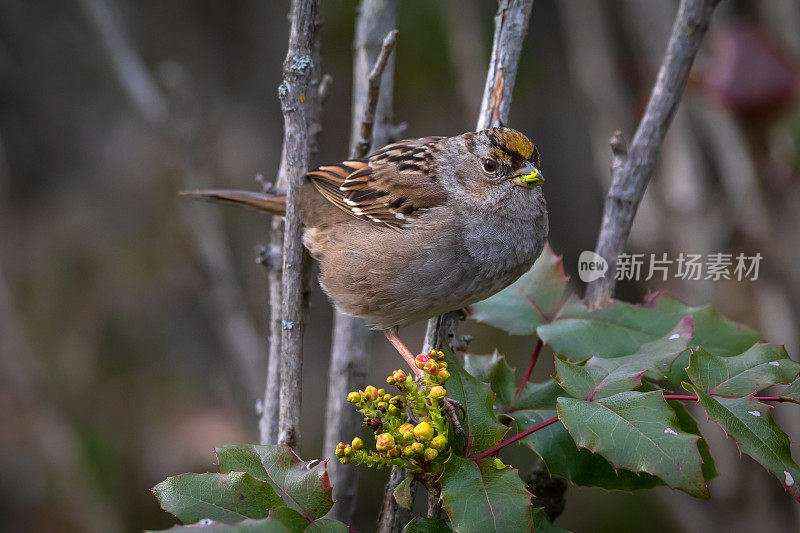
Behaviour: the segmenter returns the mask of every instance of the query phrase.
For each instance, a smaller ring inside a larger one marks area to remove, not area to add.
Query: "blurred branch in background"
[[[609,275],[599,278],[587,286],[586,301],[590,306],[597,307],[605,305],[610,299],[616,280],[615,276],[616,258],[623,250],[629,234],[635,214],[654,169],[657,155],[686,84],[691,66],[710,22],[712,12],[719,0],[682,0],[659,73],[644,115],[640,122],[630,148],[626,150],[620,134],[616,134],[612,140],[612,150],[614,154],[612,169],[613,180],[607,196],[596,252],[607,261]]]
[[[393,120],[392,106],[393,100],[394,58],[392,53],[396,43],[397,0],[364,0],[359,4],[353,55],[353,88],[351,116],[350,158],[364,158],[372,149],[386,145],[392,136]],[[363,320],[335,311],[328,381],[328,391],[323,448],[323,457],[333,458],[337,443],[359,434],[362,426],[362,417],[346,403],[347,392],[363,387],[369,370],[371,349],[371,332]],[[334,486],[334,500],[333,517],[350,525],[355,515],[359,482],[359,469],[342,465],[335,460],[328,463],[328,471]]]
[[[72,521],[86,531],[122,532],[124,528],[110,501],[98,493],[83,461],[80,438],[74,424],[63,411],[58,395],[49,384],[50,377],[38,354],[34,351],[29,334],[12,298],[3,270],[0,267],[0,355],[0,426],[0,433],[8,439],[0,439],[0,449],[4,455],[17,457],[10,470],[3,471],[11,479],[16,479],[15,496],[25,498],[19,492],[21,478],[31,483],[44,478],[54,484]],[[36,529],[37,517],[28,517],[25,528]]]
[[[130,40],[117,6],[113,0],[78,0],[100,40],[101,47],[119,84],[132,104],[145,118],[158,126],[162,133],[179,146],[185,164],[184,187],[195,188],[210,183],[209,173],[203,161],[200,133],[201,113],[186,70],[174,62],[166,63],[162,69],[169,95],[163,91]],[[190,231],[209,279],[211,300],[205,307],[214,317],[214,322],[221,324],[221,345],[235,372],[235,381],[245,388],[247,399],[257,399],[261,393],[257,369],[261,368],[261,343],[256,329],[245,310],[243,290],[237,278],[235,267],[231,260],[230,248],[224,233],[221,212],[194,207],[180,211],[186,226]]]
[[[309,108],[314,104],[306,99],[312,72],[319,70],[314,63],[315,41],[318,37],[318,0],[293,0],[291,4],[289,44],[283,70],[283,80],[278,90],[284,121],[284,148],[279,178],[285,182],[287,196],[284,229],[282,285],[281,380],[278,431],[278,442],[297,449],[300,441],[300,426],[302,387],[303,334],[305,325],[307,283],[309,259],[302,243],[302,226],[299,209],[299,197],[309,165]]]
[[[438,3],[446,26],[448,39],[448,51],[455,70],[458,95],[464,110],[465,115],[470,116],[480,108],[481,100],[480,86],[484,81],[484,73],[474,65],[480,65],[485,59],[485,51],[481,24],[479,7],[476,0],[446,0]]]

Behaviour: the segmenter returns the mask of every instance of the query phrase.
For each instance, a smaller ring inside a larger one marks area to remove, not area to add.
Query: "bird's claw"
[[[460,412],[465,419],[466,417],[466,412],[463,406],[457,401],[447,397],[442,400],[443,406],[449,417],[453,425],[454,431],[457,434],[467,437],[465,432],[461,425],[456,412]]]

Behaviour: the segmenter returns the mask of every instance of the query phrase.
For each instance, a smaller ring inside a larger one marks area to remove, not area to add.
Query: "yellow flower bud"
[[[431,461],[436,458],[438,455],[438,451],[432,448],[426,448],[424,452],[424,459],[427,461]]]
[[[395,446],[395,441],[393,436],[389,433],[383,433],[377,437],[376,442],[376,449],[380,452],[385,452],[389,450]]]
[[[434,399],[441,399],[445,397],[446,393],[446,391],[444,387],[440,386],[436,386],[432,387],[430,391],[429,396]]]
[[[378,391],[375,387],[370,385],[364,390],[364,399],[371,402],[376,400],[378,397]]]
[[[447,447],[448,443],[447,438],[443,435],[439,435],[431,440],[430,446],[440,452],[444,451]]]
[[[432,439],[434,435],[434,428],[427,422],[422,422],[416,426],[413,431],[416,438],[421,442],[426,442]]]
[[[358,404],[361,400],[361,395],[357,392],[350,392],[347,397],[347,401],[353,404]]]
[[[357,437],[352,440],[351,445],[354,450],[361,450],[363,447],[363,441],[361,438]]]

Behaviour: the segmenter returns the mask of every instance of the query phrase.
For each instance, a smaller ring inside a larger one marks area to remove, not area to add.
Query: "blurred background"
[[[288,35],[285,2],[174,0],[1,0],[0,13],[0,531],[136,531],[169,527],[172,523],[147,490],[167,476],[188,471],[214,471],[214,446],[258,440],[256,401],[262,394],[266,363],[268,318],[266,269],[254,260],[269,236],[269,219],[254,213],[184,204],[175,192],[190,185],[256,189],[258,172],[271,180],[278,167],[283,125],[276,93]],[[758,281],[658,281],[622,284],[617,295],[635,302],[659,287],[690,304],[711,303],[731,318],[759,329],[770,342],[784,343],[795,360],[800,343],[800,114],[797,100],[800,76],[800,4],[795,0],[739,0],[720,4],[661,154],[658,167],[634,225],[628,251],[642,253],[762,253]],[[678,3],[671,0],[536,0],[521,62],[509,125],[528,134],[541,150],[551,222],[550,242],[573,276],[580,251],[594,248],[609,171],[608,137],[618,128],[630,139],[655,77]],[[491,0],[400,1],[395,87],[395,121],[408,125],[402,136],[453,135],[474,128],[488,60],[496,3]],[[722,475],[711,483],[712,501],[699,501],[662,487],[635,495],[572,487],[559,525],[577,531],[798,531],[800,507],[714,425],[701,424]],[[316,163],[339,161],[347,155],[355,0],[323,0],[322,69],[333,76]],[[302,458],[320,457],[332,311],[324,295],[315,287],[305,344]],[[461,329],[474,335],[472,351],[485,354],[498,345],[522,374],[534,341],[465,321]],[[387,472],[364,472],[356,530],[372,531]],[[386,342],[375,339],[370,382],[381,382],[399,361]],[[800,418],[792,405],[775,413],[795,443],[800,442]],[[145,71],[121,72],[110,59],[113,53],[139,55]],[[525,471],[533,455],[520,449],[509,453],[507,461]],[[401,331],[409,346],[422,345],[422,326]],[[158,93],[136,83],[143,75],[155,81]],[[535,377],[549,376],[553,364],[540,364]]]

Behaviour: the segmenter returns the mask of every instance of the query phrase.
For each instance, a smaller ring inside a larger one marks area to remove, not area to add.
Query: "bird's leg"
[[[399,337],[398,334],[398,327],[396,326],[383,331],[388,341],[393,345],[408,364],[419,379],[423,374],[422,370],[418,368],[415,363],[415,357],[412,353]]]
[[[461,412],[462,416],[466,419],[466,412],[463,406],[457,401],[446,396],[443,400],[443,406],[449,417],[453,425],[454,431],[455,433],[460,434],[466,438],[467,436],[461,425],[456,412]]]

